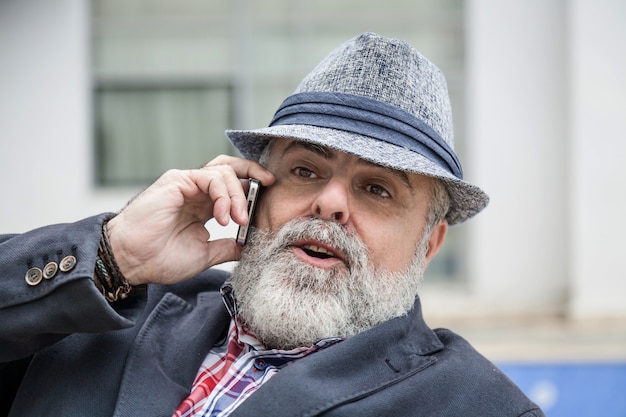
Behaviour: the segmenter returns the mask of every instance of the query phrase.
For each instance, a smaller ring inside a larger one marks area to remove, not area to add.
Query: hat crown
[[[395,106],[411,114],[435,130],[448,145],[453,148],[453,133],[452,116],[445,77],[437,67],[410,45],[398,39],[385,38],[373,33],[364,33],[339,46],[317,65],[302,81],[294,93],[311,92],[336,92],[363,96]]]

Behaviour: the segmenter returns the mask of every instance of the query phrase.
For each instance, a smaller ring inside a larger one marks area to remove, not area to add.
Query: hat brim
[[[314,143],[342,151],[377,164],[395,169],[434,177],[442,180],[446,186],[451,199],[451,206],[446,218],[450,225],[461,223],[478,213],[488,204],[489,198],[486,193],[476,186],[468,182],[459,179],[425,157],[413,151],[362,135],[335,129],[325,128],[307,125],[280,125],[271,127],[249,130],[227,130],[226,134],[233,144],[245,158],[258,161],[263,150],[272,138],[286,138]]]

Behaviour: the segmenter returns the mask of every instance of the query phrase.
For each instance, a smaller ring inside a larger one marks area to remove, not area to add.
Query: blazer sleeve
[[[111,214],[101,214],[75,223],[47,226],[22,234],[0,236],[0,362],[5,362],[29,356],[43,348],[56,342],[69,334],[81,332],[103,332],[132,326],[133,320],[117,312],[94,286],[93,277],[102,224]]]

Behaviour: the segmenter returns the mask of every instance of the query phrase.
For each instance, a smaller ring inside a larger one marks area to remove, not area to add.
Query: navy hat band
[[[428,125],[409,113],[399,108],[368,97],[343,93],[323,92],[304,92],[291,95],[283,102],[275,114],[269,126],[288,125],[308,125],[342,130],[367,136],[417,152],[435,163],[459,179],[463,178],[462,168],[459,160],[450,146]]]

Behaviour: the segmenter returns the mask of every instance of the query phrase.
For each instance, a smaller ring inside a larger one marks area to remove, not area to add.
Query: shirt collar
[[[227,310],[232,318],[236,317],[238,313],[236,301],[230,281],[226,281],[219,290],[222,296],[222,299]]]

